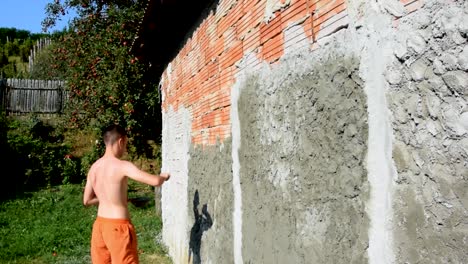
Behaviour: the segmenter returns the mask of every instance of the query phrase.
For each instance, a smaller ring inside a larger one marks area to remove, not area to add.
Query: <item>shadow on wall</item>
[[[203,233],[212,227],[213,222],[211,217],[207,209],[207,204],[202,205],[201,215],[198,208],[199,204],[199,193],[196,189],[194,196],[193,204],[194,220],[194,224],[191,229],[189,247],[189,263],[193,257],[193,264],[200,264],[201,262],[200,247],[201,249],[201,241]]]

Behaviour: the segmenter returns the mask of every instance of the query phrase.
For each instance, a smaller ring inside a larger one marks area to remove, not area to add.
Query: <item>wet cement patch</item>
[[[365,212],[365,202],[369,199],[365,163],[368,133],[366,99],[361,82],[357,74],[359,64],[358,60],[339,55],[314,57],[304,54],[292,63],[283,63],[259,73],[248,74],[242,84],[238,107],[241,130],[241,144],[239,152],[243,216],[243,260],[247,263],[367,263],[367,253],[369,220]],[[297,65],[308,68],[300,73]]]
[[[398,174],[395,185],[394,208],[395,213],[394,224],[396,263],[468,263],[468,164],[468,138],[467,113],[468,97],[466,92],[468,80],[468,36],[466,28],[461,25],[468,25],[468,4],[463,1],[452,1],[448,4],[441,1],[427,1],[423,8],[400,20],[399,31],[396,41],[395,58],[385,73],[390,88],[387,94],[390,109],[393,115],[392,125],[394,134],[393,157]]]
[[[231,143],[229,140],[214,146],[199,146],[190,148],[189,173],[189,188],[188,192],[189,198],[189,256],[192,260],[194,264],[205,263],[209,260],[213,263],[233,263],[233,223],[232,219],[233,205],[232,170],[231,147]]]

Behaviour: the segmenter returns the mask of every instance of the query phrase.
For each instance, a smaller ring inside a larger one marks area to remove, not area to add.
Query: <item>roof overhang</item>
[[[184,40],[191,29],[199,19],[204,10],[216,0],[149,0],[144,16],[140,24],[137,35],[132,45],[131,50],[138,58],[149,62],[154,70],[156,74],[161,74],[164,69],[177,53],[181,47]]]

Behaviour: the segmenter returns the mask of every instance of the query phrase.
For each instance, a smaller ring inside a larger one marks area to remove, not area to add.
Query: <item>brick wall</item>
[[[174,177],[163,188],[164,240],[175,263],[244,263],[414,263],[418,262],[463,263],[468,253],[455,250],[466,245],[466,218],[466,152],[461,149],[468,135],[466,92],[468,62],[468,6],[464,0],[444,0],[356,1],[304,0],[225,1],[221,0],[207,10],[189,33],[176,56],[160,78],[163,97],[163,165]],[[209,224],[199,221],[200,208],[204,208]],[[185,216],[173,214],[183,212]]]
[[[214,145],[217,140],[222,141],[230,136],[230,92],[236,76],[240,69],[237,64],[246,54],[254,54],[257,60],[251,60],[251,64],[259,64],[263,62],[274,63],[284,55],[286,48],[302,42],[312,45],[318,40],[347,25],[348,19],[345,0],[285,0],[267,1],[245,0],[225,0],[220,2],[198,26],[187,40],[185,44],[163,75],[162,82],[162,88],[164,96],[163,105],[163,111],[167,111],[170,106],[177,110],[180,104],[191,111],[192,121],[192,143],[198,145]],[[302,29],[293,31],[298,33],[291,36],[285,41],[285,31],[293,25]],[[243,65],[252,67],[256,65]]]

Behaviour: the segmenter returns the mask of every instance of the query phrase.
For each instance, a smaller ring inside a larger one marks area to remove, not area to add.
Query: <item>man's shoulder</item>
[[[125,160],[119,160],[115,163],[118,163],[118,165],[120,169],[125,171],[126,173],[129,170],[134,169],[136,167],[132,162]]]
[[[91,170],[95,170],[97,168],[102,166],[106,164],[105,159],[104,157],[100,157],[100,158],[95,161],[95,162],[91,164],[90,169]]]
[[[99,158],[99,159],[92,163],[89,170],[91,170],[89,171],[95,170],[96,166],[97,168],[101,162],[101,159],[103,158]]]
[[[111,167],[115,169],[123,169],[131,165],[132,165],[132,163],[128,161],[122,160],[115,158],[111,158],[101,157],[92,164],[89,171],[98,169],[102,167],[106,168],[107,167]]]
[[[130,166],[134,164],[132,162],[127,160],[123,160],[119,159],[118,161],[120,165],[126,166]]]

